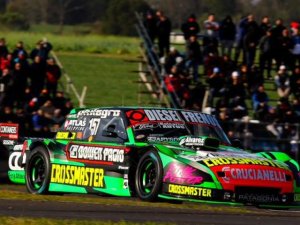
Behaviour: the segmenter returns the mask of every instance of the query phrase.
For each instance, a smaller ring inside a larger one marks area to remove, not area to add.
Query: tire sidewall
[[[26,187],[29,192],[35,194],[44,194],[48,193],[49,186],[50,182],[50,173],[51,169],[50,158],[47,150],[43,147],[39,146],[39,147],[34,148],[30,154],[30,155],[26,164],[25,169]],[[32,171],[34,167],[34,165],[37,159],[39,159],[39,158],[43,160],[45,167],[45,177],[40,187],[39,188],[35,188],[33,183],[32,176]]]
[[[135,187],[137,196],[142,200],[149,201],[153,201],[157,200],[158,196],[158,195],[161,191],[163,174],[163,168],[161,160],[157,152],[152,150],[143,155],[139,161],[136,172],[135,181]],[[148,160],[151,160],[155,167],[156,174],[155,183],[150,193],[145,193],[142,186],[142,182],[143,178],[142,178],[144,171],[142,170],[145,164]]]

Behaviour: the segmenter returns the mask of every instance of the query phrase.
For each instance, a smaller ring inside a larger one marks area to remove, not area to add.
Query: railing
[[[62,72],[62,74],[66,81],[66,87],[65,92],[69,94],[70,90],[70,88],[73,92],[78,101],[79,107],[85,107],[85,106],[84,102],[87,90],[87,86],[84,86],[82,91],[80,95],[76,88],[71,78],[64,69],[63,65],[62,64],[53,50],[52,49],[51,54],[52,56],[55,60],[57,64],[60,68]]]
[[[299,161],[300,161],[300,124],[298,123],[293,124],[283,123],[266,123],[256,120],[236,120],[234,121],[229,121],[221,122],[222,127],[224,128],[229,137],[233,138],[237,138],[241,140],[243,147],[252,151],[253,152],[266,151],[264,152],[273,151],[279,151],[284,152]]]
[[[166,105],[170,107],[170,102],[172,107],[176,108],[180,108],[181,104],[179,99],[176,93],[174,98],[167,90],[166,85],[164,81],[164,75],[159,62],[159,58],[156,52],[153,44],[144,25],[142,16],[138,13],[137,12],[135,13],[137,20],[136,29],[142,41],[141,48],[141,53],[144,59],[148,64],[148,69],[150,73],[152,76],[154,85],[151,85],[151,88],[148,88],[149,91],[157,93],[158,99],[162,100],[163,98]],[[139,69],[143,68],[139,65]],[[166,94],[168,97],[168,99],[166,99]],[[145,83],[147,83],[146,80]]]

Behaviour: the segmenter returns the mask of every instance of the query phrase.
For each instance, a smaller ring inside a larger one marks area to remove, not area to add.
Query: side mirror
[[[235,139],[231,140],[231,143],[233,147],[238,148],[243,148],[241,141],[238,139]]]

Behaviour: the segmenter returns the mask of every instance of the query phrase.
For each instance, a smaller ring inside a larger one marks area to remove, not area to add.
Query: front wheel
[[[26,185],[27,189],[30,193],[37,194],[44,194],[48,193],[48,191],[50,180],[50,159],[49,155],[47,151],[44,147],[39,146],[35,148],[34,148],[30,155],[25,167],[26,175]]]
[[[135,181],[135,187],[137,195],[140,199],[147,201],[155,201],[157,198],[162,186],[163,168],[161,160],[157,152],[153,151],[149,151],[143,155],[139,161],[136,172]]]

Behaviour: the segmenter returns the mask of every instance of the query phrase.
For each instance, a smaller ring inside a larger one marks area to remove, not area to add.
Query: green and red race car
[[[299,206],[300,200],[300,169],[297,162],[284,153],[280,152],[265,152],[253,154],[241,149],[236,142],[231,143],[214,116],[195,111],[172,109],[154,108],[114,107],[108,108],[74,109],[68,116],[65,122],[53,139],[45,138],[28,138],[21,144],[15,145],[9,156],[9,177],[12,182],[19,183],[25,183],[29,192],[37,194],[44,194],[49,192],[70,193],[84,193],[104,194],[116,196],[137,196],[142,200],[153,201],[159,198],[174,200],[187,200],[203,202],[238,204],[250,204],[264,206],[282,206],[286,207]]]

